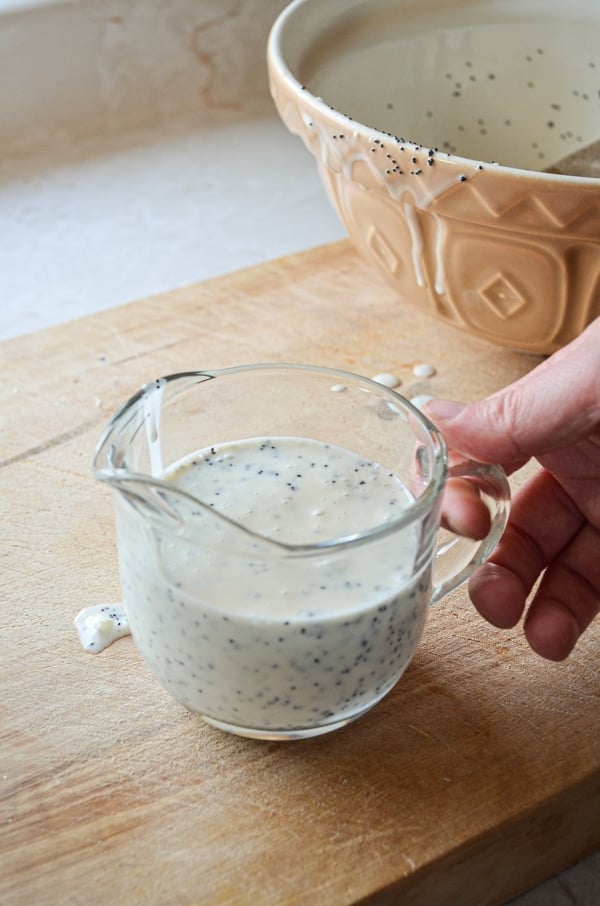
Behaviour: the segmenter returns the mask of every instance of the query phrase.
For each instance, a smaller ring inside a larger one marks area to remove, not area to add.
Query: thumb
[[[582,440],[600,427],[600,318],[570,345],[553,355],[527,375],[484,400],[467,405],[435,399],[426,405],[424,411],[440,429],[449,446],[473,458],[488,462],[518,463],[557,450]]]

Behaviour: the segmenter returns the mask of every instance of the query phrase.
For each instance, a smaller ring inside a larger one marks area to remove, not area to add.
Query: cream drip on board
[[[87,651],[94,654],[102,651],[116,640],[130,634],[130,628],[126,612],[122,603],[92,605],[81,610],[75,618],[74,622],[82,647]]]

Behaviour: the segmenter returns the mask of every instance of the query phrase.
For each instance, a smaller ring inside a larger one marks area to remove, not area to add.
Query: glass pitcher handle
[[[468,579],[475,569],[485,561],[493,551],[505,528],[510,508],[510,489],[506,475],[501,467],[466,460],[449,467],[448,478],[469,478],[478,487],[483,501],[489,509],[491,520],[490,530],[483,540],[475,540],[445,532],[450,540],[445,540],[441,536],[433,559],[433,588],[431,602],[435,602]]]

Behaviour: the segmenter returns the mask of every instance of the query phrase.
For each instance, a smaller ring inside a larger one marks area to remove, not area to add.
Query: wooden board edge
[[[600,772],[596,772],[502,825],[473,839],[389,887],[358,902],[353,906],[424,906],[446,906],[450,903],[459,903],[463,906],[499,906],[565,870],[600,848]]]

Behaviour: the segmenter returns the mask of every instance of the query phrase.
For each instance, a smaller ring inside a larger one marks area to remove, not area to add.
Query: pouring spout
[[[106,427],[98,443],[93,462],[93,472],[96,478],[114,489],[119,504],[129,505],[143,521],[148,521],[156,528],[175,532],[191,541],[205,544],[208,537],[218,537],[230,545],[238,543],[241,536],[247,542],[255,537],[253,532],[218,512],[166,478],[163,457],[167,446],[169,455],[173,459],[173,445],[168,438],[161,438],[161,425],[164,405],[171,396],[211,379],[211,373],[196,372],[160,378],[145,385],[123,405]]]
[[[143,386],[143,387],[123,405],[106,427],[99,441],[93,461],[93,470],[97,478],[112,483],[117,477],[120,482],[127,473],[140,475],[148,472],[154,478],[159,479],[163,472],[160,424],[164,391],[168,381],[164,377]]]
[[[96,477],[108,483],[124,502],[128,503],[142,518],[158,521],[162,528],[168,528],[188,532],[204,513],[207,507],[185,492],[149,476],[130,474],[107,474],[99,473]]]
[[[150,476],[139,475],[116,471],[111,472],[99,470],[96,474],[97,478],[109,484],[117,494],[117,510],[135,515],[136,525],[145,524],[157,531],[157,537],[176,536],[195,547],[229,550],[230,554],[253,558],[261,552],[263,556],[280,557],[293,551],[293,547],[258,534],[168,481],[161,481]]]

